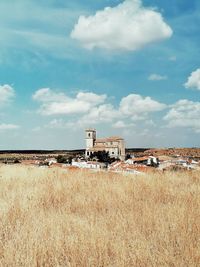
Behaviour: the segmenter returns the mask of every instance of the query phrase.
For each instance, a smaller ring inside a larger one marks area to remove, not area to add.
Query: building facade
[[[109,156],[113,158],[118,158],[121,160],[125,160],[125,143],[123,138],[116,136],[105,138],[96,138],[96,130],[94,129],[87,129],[85,130],[86,138],[86,148],[85,155],[87,159],[93,152],[104,151],[109,152]]]

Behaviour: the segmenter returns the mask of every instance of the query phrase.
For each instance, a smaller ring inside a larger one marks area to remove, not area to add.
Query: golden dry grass
[[[106,266],[113,267],[134,266],[149,267],[153,266],[172,267],[200,266],[200,176],[199,172],[173,174],[169,173],[164,175],[156,174],[145,176],[124,176],[119,174],[97,173],[78,171],[68,171],[61,169],[41,169],[32,167],[12,166],[0,166],[0,266],[6,267],[31,266],[76,266],[83,267],[88,266],[101,267]]]

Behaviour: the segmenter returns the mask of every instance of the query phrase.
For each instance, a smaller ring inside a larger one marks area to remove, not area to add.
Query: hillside
[[[162,155],[171,156],[176,156],[178,155],[184,157],[199,158],[200,160],[200,148],[160,148],[154,149],[156,148],[146,149],[139,149],[129,148],[128,150],[127,148],[127,153],[130,153],[135,155],[136,156],[150,156],[150,155],[158,157]]]

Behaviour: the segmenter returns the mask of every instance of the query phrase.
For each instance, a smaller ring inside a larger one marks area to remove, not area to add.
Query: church
[[[87,159],[93,152],[104,151],[109,152],[109,156],[113,158],[119,159],[123,161],[124,159],[125,161],[125,143],[123,138],[116,136],[104,138],[96,138],[96,129],[87,129],[85,130],[86,136],[86,148],[85,155]]]

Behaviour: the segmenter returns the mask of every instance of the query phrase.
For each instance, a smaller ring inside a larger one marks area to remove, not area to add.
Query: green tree
[[[96,151],[98,152],[94,152],[90,155],[90,159],[92,159],[97,158],[99,162],[106,163],[111,163],[115,161],[115,159],[110,157],[109,154],[109,152],[103,151]]]

